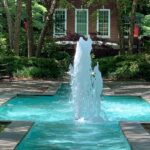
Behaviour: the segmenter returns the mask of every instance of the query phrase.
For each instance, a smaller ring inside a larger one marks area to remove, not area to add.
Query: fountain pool
[[[69,85],[62,85],[55,96],[36,96],[16,97],[10,100],[6,103],[0,107],[0,120],[26,120],[35,122],[35,123],[29,132],[17,147],[16,150],[130,150],[130,147],[121,130],[119,125],[119,121],[150,121],[150,105],[145,101],[139,97],[127,96],[103,96],[101,103],[101,110],[107,119],[107,121],[99,122],[95,123],[89,122],[83,123],[75,121],[74,117],[74,113],[73,109],[72,104],[69,100],[71,88]]]

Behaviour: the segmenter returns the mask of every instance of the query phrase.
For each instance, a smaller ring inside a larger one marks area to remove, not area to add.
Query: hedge
[[[103,76],[104,77],[111,79],[120,80],[127,80],[140,79],[144,79],[148,81],[150,81],[150,54],[137,54],[135,55],[126,55],[110,57],[107,57],[99,59],[95,59],[93,60],[94,66],[98,61],[99,65],[99,66]]]
[[[38,58],[32,57],[34,58],[18,57],[3,57],[1,58],[0,59],[0,64],[4,64],[6,63],[9,65],[8,70],[8,74],[10,74],[14,77],[27,78],[44,78],[42,79],[55,78],[62,77],[67,69],[68,69],[69,63],[69,59],[65,58],[61,60],[57,60],[53,58]]]
[[[30,78],[40,78],[44,79],[53,78],[57,78],[62,77],[67,70],[70,62],[70,60],[68,57],[60,59],[59,57],[59,60],[54,58],[38,58],[32,57],[34,58],[18,57],[0,57],[0,64],[6,63],[9,65],[8,69],[8,73],[12,75],[14,77],[18,77],[23,78],[21,77]],[[127,80],[140,79],[144,79],[148,81],[150,81],[150,54],[138,54],[134,55],[126,55],[118,56],[108,57],[97,59],[93,59],[93,66],[98,62],[103,77],[116,80]]]

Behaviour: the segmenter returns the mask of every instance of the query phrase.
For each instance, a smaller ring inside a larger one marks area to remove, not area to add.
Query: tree
[[[52,18],[56,5],[56,0],[52,0],[51,5],[48,10],[48,14],[47,14],[45,23],[43,28],[41,32],[39,37],[37,46],[36,55],[37,57],[40,56],[42,47],[43,45],[46,34],[48,28],[49,22],[52,22]]]
[[[28,53],[28,57],[31,57],[33,54],[33,33],[32,18],[32,7],[31,0],[26,0],[26,6],[27,20],[28,25],[27,30],[27,43]]]
[[[7,0],[4,0],[2,1],[3,5],[7,20],[8,31],[9,37],[9,43],[10,49],[13,49],[13,25],[11,15],[9,9]]]
[[[14,41],[13,45],[14,49],[16,55],[19,55],[19,50],[20,36],[20,32],[21,18],[22,4],[22,0],[17,0],[17,4],[16,13],[15,19],[14,32]]]
[[[150,0],[141,0],[143,1],[138,1],[137,10],[139,12],[145,15],[149,15],[150,13]]]
[[[10,12],[9,9],[7,0],[3,0],[3,5],[5,12],[7,20],[8,29],[9,37],[9,41],[10,49],[14,49],[15,54],[18,55],[19,55],[19,45],[20,41],[19,40],[20,32],[21,16],[22,4],[22,0],[17,0],[15,20],[15,21],[14,23]],[[14,24],[14,29],[13,27]]]
[[[55,9],[56,5],[59,6],[61,6],[61,8],[72,8],[73,6],[73,4],[69,2],[67,1],[69,0],[45,0],[43,1],[45,6],[47,9],[47,14],[46,18],[45,23],[39,37],[37,46],[36,55],[37,57],[40,56],[42,48],[43,48],[45,38],[48,28],[52,29],[53,23],[53,16]]]
[[[133,0],[132,3],[132,7],[130,15],[130,21],[129,36],[129,53],[132,53],[133,48],[133,44],[134,40],[133,42],[134,38],[133,31],[134,31],[134,27],[136,19],[136,12],[138,1],[139,0]]]
[[[120,52],[122,55],[124,52],[124,47],[125,49],[124,43],[124,39],[123,26],[123,22],[122,18],[123,14],[123,9],[122,8],[121,1],[120,0],[116,0],[117,12],[118,16],[117,17],[118,28],[119,34],[119,38]]]

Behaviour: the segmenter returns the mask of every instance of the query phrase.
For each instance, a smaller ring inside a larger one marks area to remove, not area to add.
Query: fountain
[[[131,150],[131,148],[124,136],[120,127],[120,121],[126,121],[143,122],[150,121],[150,107],[149,103],[139,97],[133,96],[107,96],[103,95],[103,99],[101,102],[102,87],[103,87],[101,75],[98,64],[93,68],[91,66],[91,59],[90,55],[92,47],[92,41],[89,37],[87,41],[82,38],[81,37],[77,45],[76,53],[73,66],[70,65],[70,72],[72,80],[71,82],[72,94],[72,102],[69,102],[70,88],[67,84],[62,84],[61,88],[58,90],[56,95],[52,96],[43,96],[45,95],[37,96],[28,96],[26,95],[16,96],[0,107],[0,120],[20,121],[28,121],[35,122],[31,129],[21,142],[17,145],[16,150],[45,150],[56,149],[71,150],[73,149],[80,150]],[[74,119],[74,113],[77,120]],[[75,111],[71,108],[74,106]],[[73,101],[74,105],[72,105]]]
[[[89,36],[87,40],[84,40],[81,36],[79,40],[77,43],[76,51],[74,61],[74,65],[70,67],[71,80],[72,100],[74,104],[75,114],[75,118],[82,121],[85,120],[96,120],[101,118],[100,115],[101,101],[101,97],[103,85],[103,83],[100,71],[99,72],[99,67],[98,63],[92,70],[91,63],[91,55],[90,55],[92,48],[92,41],[90,37]]]

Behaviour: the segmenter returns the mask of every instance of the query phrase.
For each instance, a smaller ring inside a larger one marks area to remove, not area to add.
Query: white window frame
[[[75,9],[75,33],[77,33],[77,13],[78,11],[82,11],[85,10],[87,14],[87,21],[86,30],[87,34],[84,36],[88,36],[89,34],[89,13],[88,9]]]
[[[67,28],[67,9],[63,9],[57,8],[59,9],[55,9],[55,11],[64,11],[65,13],[65,33],[62,35],[60,35],[56,34],[55,29],[55,21],[54,22],[53,25],[53,36],[57,38],[58,36],[58,38],[61,37],[65,36],[67,33],[66,34]],[[54,20],[55,20],[55,16],[55,12],[54,11],[53,20]]]
[[[108,11],[108,35],[98,35],[97,33],[97,37],[106,38],[110,38],[111,36],[111,27],[110,29],[111,25],[111,22],[110,9],[98,9],[97,12],[97,32],[99,32],[99,11]]]

